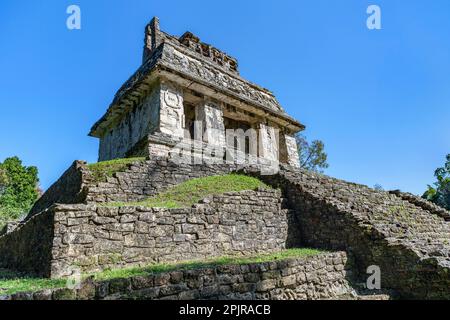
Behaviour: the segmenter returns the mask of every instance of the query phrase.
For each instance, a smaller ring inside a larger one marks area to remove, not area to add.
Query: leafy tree
[[[323,169],[329,168],[329,164],[327,162],[327,155],[325,151],[324,152],[325,147],[323,142],[319,140],[315,140],[309,143],[306,138],[303,134],[298,134],[296,137],[296,142],[297,144],[300,163],[301,168],[312,171],[319,172],[323,172]]]
[[[23,165],[21,160],[17,157],[7,158],[3,163],[0,163],[0,225],[10,221],[18,219],[21,215],[27,212],[38,198],[38,172],[37,168],[33,166],[27,167]]]
[[[8,180],[6,173],[3,169],[0,168],[0,196],[5,192],[6,188],[6,187]]]
[[[434,186],[428,186],[428,190],[424,193],[423,198],[427,199],[442,207],[447,208],[445,209],[450,210],[450,153],[446,157],[446,162],[444,167],[438,168],[435,172],[435,176],[437,180],[434,184]]]

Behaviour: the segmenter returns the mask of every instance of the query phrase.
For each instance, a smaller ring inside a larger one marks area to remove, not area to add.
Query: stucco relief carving
[[[165,91],[164,98],[165,103],[170,107],[174,108],[178,108],[180,104],[180,100],[177,94],[176,93],[169,90],[167,91]]]
[[[177,137],[183,137],[183,119],[184,115],[183,106],[183,100],[182,91],[177,89],[175,86],[171,86],[170,84],[163,82],[161,85],[161,99],[160,122],[160,128],[161,132],[165,133],[170,134]]]
[[[243,97],[256,102],[274,111],[283,112],[278,102],[273,96],[255,88],[238,78],[233,77],[198,60],[189,57],[174,48],[168,47],[164,52],[163,61],[171,67],[183,72],[194,76],[215,85],[231,91]]]

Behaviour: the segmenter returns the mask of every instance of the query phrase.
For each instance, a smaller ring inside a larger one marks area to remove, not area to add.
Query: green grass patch
[[[305,248],[295,248],[281,251],[276,253],[251,256],[246,257],[228,256],[203,260],[196,260],[177,263],[156,264],[145,267],[128,268],[111,270],[107,270],[94,275],[96,280],[107,280],[121,278],[127,278],[137,276],[142,276],[178,270],[184,270],[201,269],[226,265],[242,265],[256,263],[260,263],[290,259],[317,255],[326,252],[321,250]]]
[[[156,196],[140,202],[117,202],[105,204],[108,206],[139,206],[165,208],[178,208],[189,207],[197,203],[201,200],[211,195],[217,195],[229,192],[238,192],[248,190],[255,190],[259,188],[268,189],[272,188],[260,180],[256,178],[238,174],[228,174],[230,175],[215,176],[193,179],[171,188],[164,192]]]
[[[85,275],[85,277],[93,276],[95,280],[100,281],[149,275],[177,270],[187,270],[209,268],[224,265],[239,265],[284,260],[294,258],[298,258],[316,255],[327,252],[322,250],[303,248],[297,248],[281,251],[276,253],[257,255],[246,257],[241,257],[231,256],[207,259],[205,260],[196,260],[178,263],[155,264],[143,267],[128,268],[109,270],[94,274]],[[46,289],[61,288],[66,286],[66,279],[49,279],[27,278],[15,273],[0,270],[0,295],[9,295],[21,292],[34,292]]]
[[[21,292],[33,292],[42,290],[46,289],[61,288],[66,285],[66,279],[48,279],[32,278],[24,277],[20,274],[4,270],[0,270],[0,295],[7,295],[16,293]]]
[[[125,171],[132,163],[145,161],[145,158],[130,158],[118,159],[90,164],[89,163],[88,167],[92,174],[95,182],[105,182],[108,177],[112,177],[116,173]]]

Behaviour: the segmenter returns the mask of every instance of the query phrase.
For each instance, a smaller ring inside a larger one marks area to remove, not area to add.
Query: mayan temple
[[[75,161],[37,201],[23,221],[0,231],[0,268],[53,281],[78,278],[77,286],[66,286],[59,282],[46,289],[0,295],[0,300],[57,300],[68,299],[117,300],[121,299],[176,300],[309,300],[332,299],[376,300],[399,299],[449,299],[450,292],[450,212],[409,192],[377,190],[300,168],[295,135],[305,127],[285,112],[271,92],[240,77],[237,60],[187,32],[178,38],[160,31],[159,20],[154,17],[145,29],[145,42],[142,65],[118,91],[106,112],[90,131],[91,136],[99,139],[99,163]],[[107,277],[104,272],[133,268],[134,272]]]
[[[305,127],[286,113],[271,92],[240,77],[237,60],[212,46],[202,42],[193,33],[187,32],[178,38],[161,31],[158,18],[154,18],[146,28],[143,61],[142,65],[117,93],[113,102],[104,116],[93,127],[89,135],[100,139],[99,161],[134,156],[167,156],[172,148],[183,140],[192,139],[200,140],[206,145],[194,146],[198,149],[216,147],[225,157],[226,147],[235,147],[235,140],[227,138],[227,130],[240,130],[251,133],[247,135],[252,141],[258,141],[253,150],[243,146],[243,151],[260,158],[298,166],[298,154],[294,135]],[[200,125],[199,134],[194,134],[196,121]]]

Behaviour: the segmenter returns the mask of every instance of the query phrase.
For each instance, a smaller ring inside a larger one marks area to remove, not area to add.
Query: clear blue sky
[[[155,15],[160,17],[162,30],[180,35],[187,30],[239,59],[241,74],[246,78],[272,90],[288,112],[307,126],[306,134],[311,139],[320,139],[325,142],[330,164],[327,174],[340,178],[369,185],[380,184],[386,189],[399,189],[421,194],[433,180],[433,170],[444,163],[445,156],[450,150],[450,0],[372,0],[212,1],[90,0],[68,1],[2,0],[0,6],[0,159],[17,154],[28,165],[38,165],[42,187],[47,188],[76,159],[96,162],[98,141],[87,136],[90,127],[105,111],[117,89],[140,66],[145,24]],[[382,11],[382,31],[369,31],[366,27],[366,10],[369,4],[378,4]],[[80,5],[82,13],[82,30],[70,32],[66,27],[66,8],[72,4]]]

